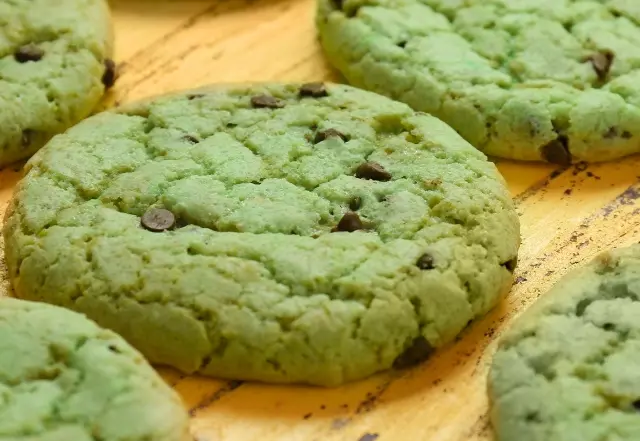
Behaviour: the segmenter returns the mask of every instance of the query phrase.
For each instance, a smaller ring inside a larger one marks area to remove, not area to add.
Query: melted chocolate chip
[[[285,106],[285,102],[279,99],[269,95],[259,95],[251,97],[251,103],[254,108],[267,108],[274,109],[281,108]]]
[[[588,59],[591,63],[600,81],[604,81],[608,75],[615,56],[613,52],[609,50],[604,50],[591,55]]]
[[[565,166],[570,165],[572,160],[568,145],[568,140],[565,136],[561,135],[556,139],[551,141],[542,147],[540,152],[543,158],[550,163]]]
[[[182,137],[184,140],[192,144],[196,144],[200,142],[199,139],[191,135],[186,135]]]
[[[515,269],[517,265],[518,260],[516,256],[515,258],[501,264],[501,266],[505,267],[508,271],[513,272]]]
[[[434,352],[434,348],[429,343],[422,335],[413,340],[412,344],[401,354],[397,357],[393,363],[393,367],[397,369],[401,369],[414,366],[426,360]]]
[[[104,64],[105,70],[102,77],[102,82],[107,90],[113,87],[117,78],[117,71],[115,62],[111,59],[104,59]]]
[[[426,253],[419,257],[415,263],[418,268],[422,270],[429,270],[435,268],[434,263],[434,258],[430,254]]]
[[[621,135],[622,138],[625,139],[629,139],[633,137],[632,133],[628,131],[623,131]]]
[[[365,162],[359,166],[356,170],[355,175],[357,178],[364,179],[380,181],[389,181],[393,176],[383,168],[383,166],[375,162]]]
[[[328,96],[328,92],[325,85],[319,82],[315,82],[313,83],[307,83],[302,85],[299,90],[299,95],[302,97],[310,97],[317,98],[324,97]]]
[[[165,209],[157,208],[148,209],[141,218],[141,225],[147,230],[155,232],[162,232],[170,229],[174,227],[176,223],[176,219],[172,212]]]
[[[364,228],[363,224],[360,218],[357,213],[351,212],[347,212],[340,220],[337,225],[331,232],[353,232]]]
[[[346,142],[348,139],[346,135],[336,129],[330,128],[325,130],[317,132],[313,141],[315,145],[316,144],[325,140],[332,137],[336,137],[341,139]]]
[[[14,53],[14,59],[20,63],[33,62],[38,61],[42,59],[44,55],[44,50],[34,44],[28,44],[21,47]]]
[[[361,207],[362,201],[361,197],[357,196],[355,197],[353,197],[349,202],[349,206],[350,210],[355,211],[359,210]]]

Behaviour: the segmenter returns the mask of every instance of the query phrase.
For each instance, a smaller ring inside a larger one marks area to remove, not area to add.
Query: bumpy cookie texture
[[[28,157],[54,136],[88,115],[108,87],[113,85],[114,76],[113,63],[110,59],[112,38],[109,11],[105,0],[0,0],[0,166]]]
[[[526,160],[542,160],[561,165],[576,161],[605,161],[640,151],[640,2],[629,0],[320,0],[317,21],[322,44],[329,59],[352,84],[387,95],[443,119],[472,144],[489,155]]]
[[[604,253],[584,268],[570,273],[519,319],[502,341],[495,356],[490,376],[490,393],[493,406],[492,417],[498,439],[502,441],[599,441],[603,440],[632,441],[640,439],[640,307],[640,246]]]
[[[113,332],[102,329],[81,315],[57,307],[12,299],[0,299],[0,439],[10,441],[188,441],[188,417],[177,394],[168,387],[139,354]]]
[[[510,269],[519,245],[518,221],[504,183],[493,164],[439,120],[384,97],[346,86],[332,85],[254,85],[195,91],[157,99],[94,116],[55,138],[29,162],[27,175],[18,185],[4,231],[10,277],[19,297],[55,303],[80,311],[124,336],[153,362],[172,365],[184,371],[231,378],[334,385],[390,367],[403,352],[438,347],[453,339],[470,321],[492,307],[512,281]]]

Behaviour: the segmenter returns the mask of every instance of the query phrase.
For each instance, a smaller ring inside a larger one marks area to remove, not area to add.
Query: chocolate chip
[[[430,254],[426,253],[419,257],[415,263],[418,268],[422,270],[429,270],[435,268],[434,263],[434,258]]]
[[[603,50],[591,55],[588,59],[591,63],[600,81],[604,81],[608,75],[615,56],[613,52],[609,50]]]
[[[102,82],[105,87],[105,89],[109,89],[114,86],[117,76],[116,63],[111,59],[104,59],[104,64],[105,70],[102,77]]]
[[[25,129],[22,133],[21,142],[22,146],[25,147],[29,146],[31,143],[33,132],[33,131],[29,129]]]
[[[284,107],[285,105],[284,101],[281,100],[269,95],[259,95],[251,97],[251,103],[254,108],[268,108],[275,109]]]
[[[517,265],[518,260],[516,256],[515,258],[501,264],[501,266],[505,267],[508,271],[513,272],[515,269]]]
[[[621,135],[622,138],[625,139],[629,139],[633,136],[631,132],[627,131],[623,131]]]
[[[584,313],[588,307],[592,302],[592,300],[590,299],[584,299],[580,301],[579,301],[576,307],[575,315],[579,317],[583,316]]]
[[[34,62],[38,61],[42,59],[44,55],[44,50],[34,44],[28,44],[21,47],[14,53],[14,59],[20,63],[25,63],[30,61]]]
[[[328,92],[324,84],[319,82],[315,82],[313,83],[308,83],[304,84],[300,87],[299,94],[302,97],[310,97],[317,98],[324,97],[328,96]]]
[[[570,165],[572,160],[568,145],[568,140],[564,135],[559,135],[557,139],[551,141],[542,147],[540,152],[543,159],[550,163],[565,166]]]
[[[346,212],[340,220],[337,225],[331,232],[353,232],[364,228],[363,224],[360,218],[357,213],[351,212]]]
[[[426,360],[434,352],[434,348],[429,343],[422,335],[413,340],[412,344],[401,354],[394,360],[393,365],[394,368],[399,369],[407,368],[418,364]]]
[[[603,138],[608,139],[610,139],[618,137],[618,129],[615,127],[611,127],[603,134]]]
[[[205,96],[204,94],[191,94],[187,95],[187,97],[188,100],[193,100],[199,98],[201,98]]]
[[[640,399],[636,400],[637,401],[632,402],[632,406],[633,406],[635,410],[640,411]]]
[[[396,45],[401,48],[405,48],[405,47],[407,43],[407,41],[401,41],[396,44]]]
[[[148,209],[141,218],[141,225],[147,230],[155,232],[162,232],[170,229],[175,226],[176,220],[172,212],[165,209],[157,208]]]
[[[389,181],[393,176],[383,168],[383,166],[375,162],[365,162],[359,166],[356,170],[355,175],[357,178],[380,181]]]
[[[336,137],[341,139],[346,142],[349,138],[347,136],[336,129],[330,128],[325,130],[317,132],[314,139],[314,145],[325,140],[332,137]]]
[[[350,210],[355,211],[359,210],[361,206],[362,202],[362,201],[361,197],[357,196],[355,197],[353,197],[349,202],[349,206]]]
[[[192,144],[195,144],[200,142],[199,139],[191,135],[186,135],[182,137],[184,140]]]
[[[114,345],[109,345],[108,348],[109,351],[116,353],[121,353],[118,347]]]

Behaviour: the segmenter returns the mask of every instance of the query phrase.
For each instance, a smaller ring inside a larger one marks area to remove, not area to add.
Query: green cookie
[[[118,331],[153,362],[171,365],[181,370],[228,378],[334,385],[425,358],[431,350],[452,340],[469,322],[491,308],[510,285],[519,241],[519,225],[510,197],[494,165],[437,118],[413,112],[408,106],[368,92],[336,84],[234,86],[180,93],[94,116],[54,139],[28,163],[26,176],[18,185],[5,228],[7,264],[18,297],[49,302],[82,311],[102,325]]]
[[[570,273],[519,319],[501,342],[494,359],[489,381],[493,412],[492,417],[498,441],[638,441],[640,437],[640,247],[635,246],[604,253],[583,268]]]
[[[81,315],[52,306],[4,298],[0,300],[0,440],[9,441],[188,441],[188,417],[177,394],[169,388],[137,352],[113,332],[101,329]]]
[[[40,148],[54,135],[61,132],[87,116],[96,105],[107,88],[113,85],[115,78],[115,67],[110,58],[112,41],[110,15],[105,0],[0,0],[0,166],[28,157]]]
[[[440,118],[460,133],[465,139],[488,155],[524,160],[542,160],[566,166],[573,161],[606,161],[640,151],[640,2],[631,0],[320,0],[317,21],[321,42],[330,61],[354,85],[387,95]]]

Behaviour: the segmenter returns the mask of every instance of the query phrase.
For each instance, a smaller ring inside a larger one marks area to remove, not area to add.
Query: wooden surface
[[[385,374],[336,389],[273,386],[184,377],[162,369],[163,376],[182,396],[191,413],[194,438],[201,441],[375,441],[406,441],[479,441],[493,438],[488,424],[485,379],[495,341],[510,320],[530,304],[565,272],[603,249],[638,242],[639,235],[640,157],[614,163],[587,167],[579,165],[557,170],[548,165],[500,162],[498,166],[508,182],[521,216],[523,242],[513,290],[495,311],[469,328],[456,343],[440,351],[428,362],[408,372]],[[123,103],[149,95],[216,82],[245,81],[339,79],[322,58],[313,27],[314,0],[208,1],[112,0],[116,29],[116,61],[121,64],[121,76],[107,103]],[[0,200],[6,201],[19,173],[9,169],[0,174]]]

